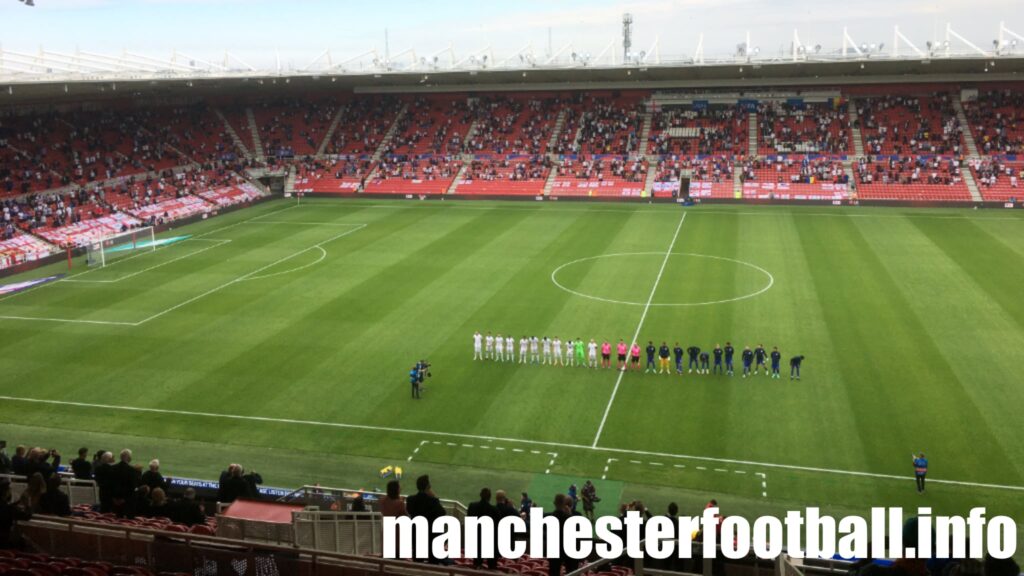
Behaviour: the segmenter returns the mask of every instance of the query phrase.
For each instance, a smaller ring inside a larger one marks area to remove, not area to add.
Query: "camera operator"
[[[425,360],[420,360],[409,373],[410,379],[410,383],[412,387],[412,398],[419,399],[422,391],[425,389],[423,385],[425,378],[431,377],[430,368],[430,363]]]

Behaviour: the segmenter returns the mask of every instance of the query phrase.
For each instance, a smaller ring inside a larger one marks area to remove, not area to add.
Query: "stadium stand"
[[[1007,202],[1015,202],[1022,198],[1022,191],[1021,186],[1024,181],[1024,160],[1010,160],[998,157],[987,157],[969,161],[969,166],[984,199],[988,201]]]
[[[845,107],[840,108],[838,104],[803,104],[795,105],[787,103],[772,102],[761,105],[758,110],[758,153],[766,155],[784,153],[817,154],[846,154],[854,151],[848,117]]]
[[[252,108],[264,153],[267,157],[288,158],[315,154],[337,112],[337,105],[329,98],[308,97],[302,99],[290,98],[267,102],[262,102]]]
[[[868,154],[892,154],[903,155],[912,154],[957,155],[963,151],[962,128],[953,108],[951,96],[946,92],[927,96],[908,96],[900,95],[866,98],[858,101],[857,105],[865,149]]]
[[[641,197],[644,192],[644,185],[647,174],[648,162],[644,160],[632,160],[617,156],[589,157],[588,156],[564,157],[555,167],[556,174],[551,192],[551,196],[621,197]]]
[[[648,138],[647,149],[648,154],[665,155],[725,155],[746,153],[746,141],[748,129],[747,113],[738,107],[724,107],[699,110],[670,109],[655,111],[652,120],[652,131]]]
[[[971,132],[981,154],[1024,154],[1024,93],[1007,89],[1002,90],[989,90],[981,92],[976,99],[962,102]]]
[[[674,157],[660,160],[657,167],[657,183],[678,182],[688,176],[690,181],[689,196],[696,199],[708,198],[733,199],[735,196],[732,159],[724,156],[711,156],[702,158],[680,157]],[[655,195],[659,194],[656,184]]]
[[[383,142],[384,137],[402,109],[402,103],[392,97],[362,97],[345,101],[339,114],[337,127],[326,147],[325,153],[329,156],[340,155],[372,155]]]
[[[860,199],[883,200],[945,202],[957,201],[968,202],[971,198],[969,190],[963,180],[959,162],[952,158],[916,156],[890,156],[860,158],[856,163],[857,194]]]
[[[563,101],[556,96],[546,97],[527,94],[508,96],[486,96],[479,99],[475,105],[474,110],[476,125],[472,134],[466,142],[465,151],[474,154],[517,155],[537,155],[546,153],[549,142],[555,127],[557,117]]]
[[[455,194],[508,196],[523,195],[542,195],[550,170],[550,160],[545,156],[535,156],[533,157],[510,157],[497,160],[473,160],[468,164],[467,169],[458,181],[455,190]]]
[[[433,96],[415,98],[407,104],[409,112],[400,118],[397,124],[397,133],[388,145],[385,154],[389,156],[400,155],[421,155],[426,154],[449,155],[461,153],[466,137],[475,117],[474,109],[465,96]]]
[[[459,170],[459,163],[447,156],[432,156],[414,157],[403,155],[395,155],[382,159],[373,176],[366,182],[365,191],[369,193],[392,194],[445,194],[452,184]]]

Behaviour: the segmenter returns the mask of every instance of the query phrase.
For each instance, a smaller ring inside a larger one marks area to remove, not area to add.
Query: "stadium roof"
[[[216,72],[157,69],[146,72],[47,75],[18,78],[9,76],[0,79],[0,104],[14,104],[71,99],[130,96],[182,96],[210,91],[224,92],[337,90],[352,90],[362,93],[447,92],[595,89],[661,89],[748,88],[951,82],[967,83],[1024,81],[1024,56],[1008,55],[997,57],[963,57],[911,59],[853,59],[841,61],[742,61],[725,63],[595,66],[555,66],[423,71],[348,71],[270,72],[254,70]]]

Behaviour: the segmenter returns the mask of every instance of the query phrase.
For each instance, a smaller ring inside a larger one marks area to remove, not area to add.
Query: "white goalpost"
[[[153,251],[157,249],[154,227],[144,227],[135,229],[94,240],[87,245],[87,265],[103,267],[113,262],[143,251]]]

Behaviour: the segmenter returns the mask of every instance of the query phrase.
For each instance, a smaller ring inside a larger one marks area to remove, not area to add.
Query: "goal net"
[[[152,251],[156,249],[155,233],[153,227],[144,227],[116,234],[92,241],[87,246],[87,265],[92,266],[105,266],[132,255],[145,251]]]

